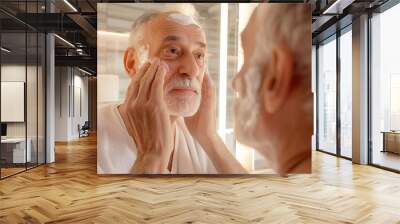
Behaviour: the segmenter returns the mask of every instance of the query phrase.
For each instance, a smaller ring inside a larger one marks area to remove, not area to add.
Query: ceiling
[[[336,31],[341,29],[352,23],[352,18],[366,12],[374,10],[388,1],[389,0],[312,0],[313,8],[312,30],[313,34],[313,45],[328,37],[335,33]]]
[[[0,22],[2,33],[10,33],[5,35],[6,41],[10,43],[15,42],[9,46],[15,49],[15,55],[23,54],[24,39],[20,39],[26,29],[29,32],[53,32],[62,38],[56,38],[55,42],[56,46],[56,65],[63,65],[78,66],[94,73],[98,72],[97,71],[97,3],[120,2],[115,6],[122,12],[114,15],[116,21],[121,21],[121,24],[114,26],[115,32],[122,32],[126,30],[127,22],[127,18],[134,14],[149,7],[154,7],[154,5],[139,4],[128,7],[123,2],[138,2],[138,1],[92,0],[48,0],[47,6],[45,0],[26,1],[10,0],[0,0]],[[347,16],[354,16],[361,12],[375,8],[386,2],[387,0],[308,0],[301,1],[293,0],[288,2],[302,2],[311,3],[313,10],[313,17],[312,21],[313,31],[313,39],[318,41],[318,37],[326,35],[324,32],[334,25],[340,20]],[[213,10],[218,10],[218,8],[213,6],[214,3],[196,3],[196,8],[203,14],[214,15]],[[70,43],[74,45],[73,47],[61,39],[67,40]],[[33,44],[28,47],[28,54],[32,51],[30,48]],[[273,0],[269,2],[281,2],[283,1]],[[332,9],[326,14],[328,8]],[[141,2],[154,2],[152,1],[140,1]],[[100,30],[105,27],[99,27]]]
[[[27,45],[28,55],[25,51],[25,32],[28,32],[27,37],[28,41],[33,38],[30,32],[35,33],[52,32],[58,35],[55,39],[55,61],[56,65],[65,66],[63,65],[77,66],[96,75],[96,59],[97,55],[96,50],[96,40],[97,18],[96,5],[97,1],[90,0],[71,0],[67,1],[61,0],[48,0],[46,6],[46,1],[42,0],[28,1],[0,0],[0,22],[3,38],[7,38],[1,44],[12,50],[7,56],[16,60],[27,54],[29,59],[34,56],[29,53],[35,51],[36,47],[30,44]]]

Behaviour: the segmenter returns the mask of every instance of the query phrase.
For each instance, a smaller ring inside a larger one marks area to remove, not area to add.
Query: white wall
[[[55,70],[55,141],[68,141],[69,137],[68,138],[69,127],[68,122],[69,116],[69,94],[68,96],[70,80],[69,68],[65,67],[56,67]]]
[[[26,69],[25,65],[2,65],[1,68],[1,81],[13,81],[24,82],[26,83],[25,77],[26,73]],[[27,122],[7,122],[7,136],[10,137],[25,137],[25,123]],[[34,100],[28,98],[31,97],[36,97],[36,89],[34,89],[34,92],[28,92],[27,95],[28,97],[27,102],[30,102]],[[35,75],[36,73],[36,68],[32,66],[28,66],[27,68],[28,74],[32,74],[32,73],[35,68]],[[28,112],[27,116],[27,118],[29,122],[33,120],[37,121],[36,120],[36,113],[34,118],[29,115],[34,115]],[[1,108],[1,110],[5,110],[8,108]],[[28,128],[32,126],[33,125],[28,125]],[[36,103],[35,105],[30,105],[36,107]],[[33,90],[29,88],[28,88],[28,90]],[[28,129],[28,133],[30,133],[29,131]]]
[[[55,100],[55,141],[68,141],[79,138],[78,128],[78,124],[83,125],[88,119],[88,78],[84,76],[79,70],[69,67],[56,67]],[[81,114],[80,111],[80,105],[81,107]]]
[[[70,104],[75,106],[72,108],[71,131],[70,135],[71,133],[72,138],[77,138],[79,137],[78,128],[78,124],[83,125],[85,121],[88,121],[88,79],[89,78],[81,76],[78,72],[78,76],[76,73],[76,69],[75,71],[74,80],[73,86],[74,84],[74,90],[72,98],[75,101]]]

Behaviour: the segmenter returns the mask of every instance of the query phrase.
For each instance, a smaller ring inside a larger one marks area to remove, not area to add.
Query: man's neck
[[[260,151],[265,152],[264,157],[268,158],[274,168],[279,174],[298,173],[311,173],[311,142],[309,141],[310,137],[300,132],[296,132],[291,135],[290,138],[283,140],[279,141],[279,143],[273,145],[274,149],[267,148]]]

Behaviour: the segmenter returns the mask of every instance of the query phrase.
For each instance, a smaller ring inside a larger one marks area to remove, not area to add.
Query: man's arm
[[[167,173],[167,168],[170,156],[174,146],[173,139],[173,130],[167,109],[163,99],[163,89],[164,79],[166,72],[166,66],[158,59],[151,63],[144,64],[138,73],[136,78],[132,79],[124,103],[120,105],[118,109],[129,134],[133,139],[137,146],[137,158],[131,170],[131,173],[138,174],[154,174]]]
[[[242,166],[236,159],[226,146],[222,140],[219,135],[213,135],[201,141],[203,143],[200,143],[211,161],[212,161],[215,168],[217,169],[218,173],[225,174],[246,174],[247,172]]]
[[[208,74],[204,75],[202,90],[202,100],[198,112],[194,116],[185,118],[185,122],[188,129],[192,135],[200,144],[217,170],[218,173],[229,174],[242,174],[247,172],[230,152],[222,140],[218,135],[216,131],[215,96],[215,88]]]

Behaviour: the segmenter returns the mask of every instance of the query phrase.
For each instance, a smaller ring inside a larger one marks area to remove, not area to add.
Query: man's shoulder
[[[107,151],[111,149],[118,148],[119,152],[124,151],[131,151],[131,148],[135,146],[131,138],[126,129],[118,110],[119,102],[112,102],[114,103],[103,104],[98,106],[98,116],[97,133],[98,151]]]
[[[106,134],[110,131],[114,131],[115,133],[115,130],[122,129],[123,125],[122,127],[120,116],[118,110],[119,102],[110,102],[112,103],[103,104],[99,104],[97,108],[97,120],[98,132],[105,134]]]
[[[119,104],[121,103],[117,102],[109,102],[107,103],[99,103],[97,107],[97,111],[99,116],[104,116],[108,115],[109,116],[114,114],[117,109]]]
[[[100,125],[105,122],[107,123],[107,121],[114,120],[118,119],[118,106],[121,104],[118,102],[110,102],[108,103],[104,103],[100,104],[97,106],[97,110],[98,122]]]
[[[129,173],[130,168],[135,160],[136,156],[135,145],[129,134],[128,134],[118,110],[119,102],[112,102],[114,103],[100,104],[97,108],[98,113],[97,136],[97,155],[98,169],[99,173],[116,174],[125,174]]]

